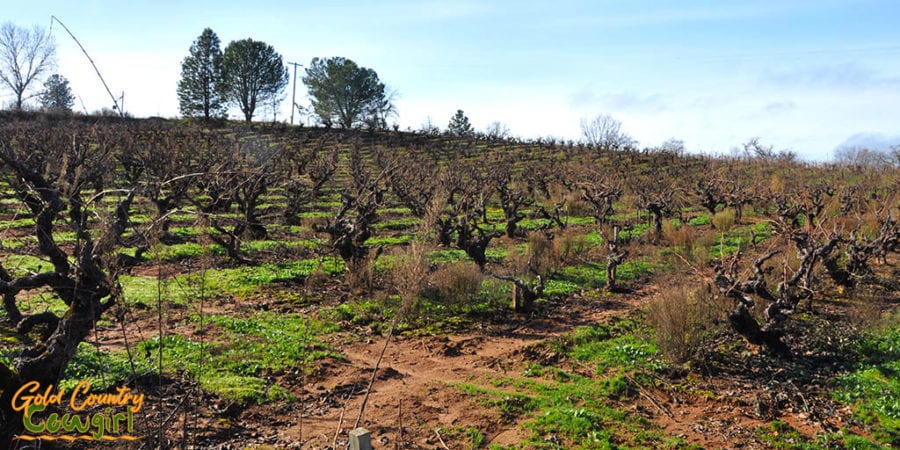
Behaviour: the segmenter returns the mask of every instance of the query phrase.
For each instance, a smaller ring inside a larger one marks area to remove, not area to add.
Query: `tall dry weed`
[[[727,304],[717,299],[709,288],[693,286],[686,286],[675,280],[671,282],[662,283],[663,288],[659,295],[650,302],[647,311],[647,320],[656,333],[655,337],[658,348],[667,359],[679,363],[692,360],[698,353],[707,338],[715,332],[719,320],[727,314]]]

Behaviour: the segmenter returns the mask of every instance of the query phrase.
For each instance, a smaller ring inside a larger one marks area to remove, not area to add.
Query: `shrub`
[[[736,218],[736,214],[734,210],[730,208],[727,208],[719,212],[712,218],[712,222],[714,226],[720,233],[724,233],[730,230],[730,228],[734,225]]]
[[[660,283],[665,287],[656,298],[649,303],[647,314],[648,323],[654,329],[657,346],[662,354],[672,362],[683,362],[691,360],[697,353],[704,340],[715,330],[717,319],[725,316],[727,305],[716,300],[710,289],[686,286],[678,282]]]
[[[347,271],[345,279],[348,285],[354,292],[359,293],[371,292],[375,286],[375,260],[376,256],[370,255],[368,257],[355,261],[351,261],[347,266]]]
[[[401,298],[401,309],[404,314],[409,314],[417,310],[419,300],[428,279],[429,272],[428,259],[424,246],[418,242],[414,242],[397,255],[394,259],[394,263],[391,272],[391,280],[394,288]]]
[[[681,253],[688,253],[695,241],[695,231],[692,227],[682,223],[674,224],[673,221],[665,221],[663,224],[663,236],[672,246],[677,247]]]
[[[592,215],[594,211],[592,205],[581,197],[577,192],[572,192],[566,198],[566,203],[568,212],[571,217],[588,217]]]
[[[545,277],[557,270],[560,266],[559,247],[555,237],[549,236],[543,232],[539,231],[531,232],[527,235],[527,245],[522,253],[514,252],[510,252],[508,256],[508,261],[515,269],[518,274],[529,274],[536,273]]]
[[[570,227],[560,233],[554,241],[559,263],[557,270],[563,266],[572,264],[592,248],[592,246],[583,230],[577,230]]]
[[[431,274],[429,285],[432,299],[450,308],[457,308],[474,303],[477,299],[484,276],[477,265],[469,261],[461,261],[442,266]]]

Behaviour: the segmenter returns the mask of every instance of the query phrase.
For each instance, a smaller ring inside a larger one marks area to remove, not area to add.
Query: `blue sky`
[[[176,89],[182,59],[203,28],[211,26],[223,42],[250,37],[270,43],[286,60],[306,64],[314,57],[344,56],[377,71],[381,79],[397,92],[398,124],[417,129],[429,118],[443,128],[457,109],[463,109],[477,129],[499,120],[516,136],[579,139],[579,119],[607,113],[623,122],[623,128],[644,146],[655,146],[670,138],[682,139],[689,150],[724,154],[755,136],[779,149],[793,149],[808,159],[828,159],[842,143],[900,142],[900,2],[856,0],[660,1],[424,1],[334,2],[92,1],[35,1],[3,5],[0,21],[11,21],[21,26],[49,26],[51,14],[61,19],[85,46],[115,93],[125,92],[125,109],[137,116],[178,116]],[[91,111],[112,104],[83,54],[58,25],[54,23],[60,73],[69,79],[76,96],[76,108]],[[277,118],[289,118],[290,88]],[[298,103],[308,103],[302,83],[297,88]]]

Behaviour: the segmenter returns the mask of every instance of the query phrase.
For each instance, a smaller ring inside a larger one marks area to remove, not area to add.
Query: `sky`
[[[313,57],[343,56],[374,70],[396,95],[397,117],[392,120],[402,128],[419,129],[428,121],[444,129],[457,109],[463,109],[475,128],[482,130],[495,120],[505,124],[513,136],[580,140],[580,120],[606,114],[622,121],[622,129],[647,148],[671,139],[682,140],[688,151],[727,154],[755,136],[777,150],[791,150],[808,160],[828,160],[840,145],[886,146],[900,141],[900,2],[893,0],[783,0],[729,1],[712,0],[482,1],[466,0],[296,1],[235,2],[221,1],[0,1],[0,21],[51,28],[57,47],[57,71],[71,81],[76,110],[94,111],[113,104],[86,57],[51,15],[62,21],[81,42],[116,96],[124,95],[125,110],[137,117],[179,115],[176,92],[182,59],[205,27],[213,28],[223,43],[250,37],[271,44],[287,61],[307,65]],[[290,84],[276,120],[289,121],[292,88]],[[300,67],[297,77],[296,102],[309,105]],[[257,120],[272,120],[273,111],[257,111]],[[0,90],[0,103],[10,102],[10,93]],[[294,121],[310,124],[313,119],[295,114]]]

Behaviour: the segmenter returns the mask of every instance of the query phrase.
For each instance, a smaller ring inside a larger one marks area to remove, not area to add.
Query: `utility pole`
[[[288,62],[288,64],[293,65],[294,69],[293,74],[293,87],[292,92],[291,113],[291,117],[290,122],[292,126],[294,123],[294,112],[296,108],[295,95],[296,97],[296,81],[297,67],[299,66],[303,67],[303,65],[295,62]]]

